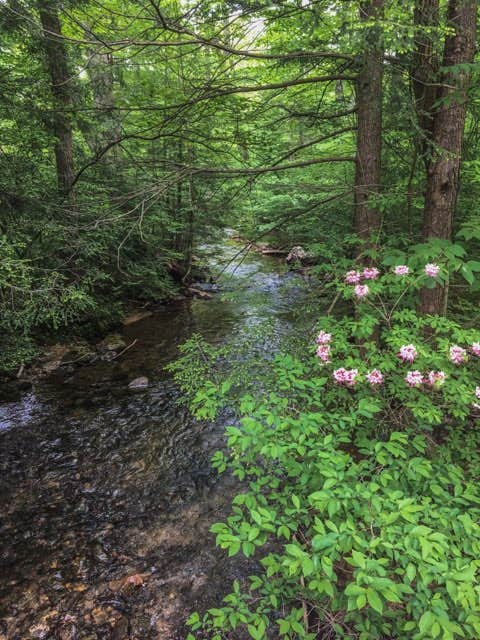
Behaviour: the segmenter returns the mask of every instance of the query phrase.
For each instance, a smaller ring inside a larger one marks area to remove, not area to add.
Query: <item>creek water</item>
[[[254,253],[232,260],[240,247],[229,240],[206,248],[214,274],[225,268],[219,281],[221,291],[211,299],[186,300],[161,308],[151,316],[124,329],[125,343],[138,342],[113,362],[102,360],[74,369],[64,367],[36,382],[29,391],[15,391],[0,404],[0,640],[25,640],[30,638],[140,640],[185,638],[184,622],[190,611],[220,604],[235,577],[241,578],[255,570],[253,563],[239,557],[228,559],[215,546],[209,527],[228,513],[235,482],[226,476],[219,479],[210,467],[210,455],[221,445],[227,417],[208,424],[197,423],[178,402],[179,392],[164,367],[178,355],[178,345],[196,331],[214,343],[229,340],[268,317],[273,323],[272,338],[288,332],[306,284],[300,276],[286,275],[280,262]],[[141,392],[130,391],[127,384],[137,376],[149,376],[150,386]]]

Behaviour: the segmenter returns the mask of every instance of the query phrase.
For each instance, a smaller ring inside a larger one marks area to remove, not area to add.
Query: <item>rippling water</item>
[[[220,280],[222,291],[211,300],[189,300],[163,309],[124,330],[127,345],[136,339],[136,345],[115,361],[98,361],[69,372],[62,369],[0,405],[0,493],[1,499],[0,604],[0,640],[24,640],[28,638],[89,639],[184,639],[183,622],[189,611],[219,602],[234,578],[248,574],[254,565],[240,558],[228,560],[215,547],[208,527],[228,512],[229,499],[236,486],[230,478],[217,479],[210,469],[210,455],[220,445],[226,419],[213,424],[197,424],[177,402],[178,391],[163,369],[176,356],[178,345],[196,331],[214,342],[225,341],[268,317],[274,321],[276,336],[289,331],[292,309],[302,291],[302,278],[289,279],[289,287],[278,262],[250,253],[231,262],[239,247],[228,241],[218,247],[210,247],[212,268],[218,272],[225,269]],[[150,387],[140,393],[128,391],[128,382],[140,375],[150,377]]]

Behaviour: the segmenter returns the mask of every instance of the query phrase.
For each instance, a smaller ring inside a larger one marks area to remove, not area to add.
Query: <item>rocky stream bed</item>
[[[0,640],[55,639],[64,640],[185,639],[184,621],[191,611],[218,604],[236,577],[241,579],[256,569],[254,563],[239,556],[230,560],[216,547],[208,528],[227,514],[237,484],[227,476],[218,478],[210,467],[210,455],[220,446],[228,416],[209,424],[198,424],[178,402],[179,392],[164,368],[177,354],[178,345],[195,331],[214,341],[222,341],[269,316],[280,334],[290,329],[292,301],[302,290],[302,277],[285,278],[278,260],[253,253],[231,262],[239,247],[228,241],[212,249],[212,269],[225,270],[220,280],[222,292],[209,299],[196,298],[176,302],[123,327],[123,344],[134,345],[117,358],[98,358],[89,364],[62,366],[24,390],[19,384],[3,389],[0,406]],[[148,377],[148,384],[137,390],[128,387],[138,377]]]

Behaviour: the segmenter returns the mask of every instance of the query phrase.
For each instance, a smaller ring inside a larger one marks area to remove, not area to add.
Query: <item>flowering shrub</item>
[[[245,483],[226,522],[212,526],[219,546],[230,554],[258,555],[261,570],[244,585],[236,581],[221,607],[190,616],[190,638],[218,640],[237,636],[240,628],[252,638],[316,639],[321,638],[443,640],[480,637],[480,506],[478,434],[474,429],[480,396],[478,332],[462,328],[447,318],[419,316],[411,309],[415,291],[442,273],[431,265],[416,271],[404,265],[395,266],[386,273],[351,270],[338,284],[340,291],[357,306],[355,315],[339,318],[325,317],[320,320],[319,333],[306,357],[278,356],[270,365],[275,386],[244,396],[237,409],[241,421],[227,429],[229,456],[219,451],[213,458],[219,473],[227,469]],[[359,297],[355,290],[359,286],[368,286],[368,294]],[[469,442],[469,458],[465,460],[464,442]]]
[[[321,335],[328,335],[328,359],[319,358],[323,373],[331,375],[335,384],[355,389],[359,399],[374,391],[387,421],[394,417],[394,424],[398,426],[401,415],[406,425],[414,422],[417,428],[428,429],[452,418],[468,419],[475,400],[475,381],[478,377],[479,352],[478,331],[464,329],[449,319],[433,316],[422,317],[412,310],[418,290],[442,271],[439,265],[431,263],[415,271],[403,264],[382,272],[375,268],[375,279],[369,278],[370,285],[354,284],[349,282],[348,274],[358,273],[360,284],[373,269],[367,269],[363,272],[349,271],[339,286],[341,293],[348,299],[353,300],[356,307],[355,317],[346,316],[339,319],[329,317],[321,320]],[[351,394],[344,394],[343,405],[346,410],[353,399]],[[366,295],[359,297],[357,291],[360,286],[369,287]],[[339,398],[337,393],[334,401],[338,407]],[[352,370],[356,373],[350,378],[347,373]]]

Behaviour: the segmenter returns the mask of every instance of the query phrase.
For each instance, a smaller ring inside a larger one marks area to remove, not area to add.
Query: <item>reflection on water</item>
[[[234,485],[229,478],[218,479],[210,470],[210,455],[221,442],[226,418],[214,424],[197,424],[177,402],[178,392],[163,367],[176,356],[178,345],[195,331],[214,341],[223,341],[268,317],[274,320],[279,334],[289,329],[292,303],[301,293],[301,278],[285,289],[277,262],[250,253],[240,263],[227,264],[239,249],[230,242],[210,249],[214,272],[228,265],[221,277],[222,293],[211,300],[190,300],[160,309],[152,316],[124,329],[125,343],[138,342],[116,361],[100,361],[69,372],[61,369],[35,385],[33,389],[0,405],[0,493],[1,497],[0,614],[0,640],[22,640],[29,638],[90,639],[157,638],[166,640],[185,637],[182,627],[186,611],[220,601],[234,577],[247,574],[253,567],[243,559],[225,562],[222,553],[215,549],[208,528],[226,512]],[[127,390],[129,381],[138,376],[149,376],[150,388],[140,393]]]

